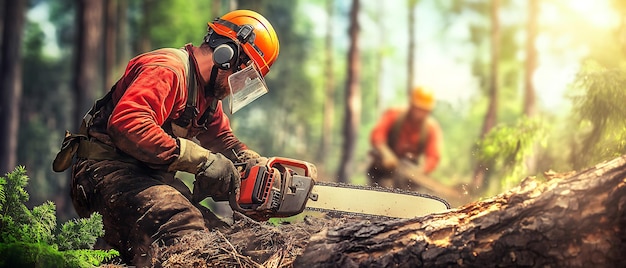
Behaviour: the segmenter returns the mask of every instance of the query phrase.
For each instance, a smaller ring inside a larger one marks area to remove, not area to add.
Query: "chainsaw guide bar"
[[[380,218],[414,218],[444,211],[450,209],[450,204],[445,200],[439,197],[427,194],[398,189],[393,189],[375,186],[366,186],[329,182],[316,182],[310,195],[305,210],[325,212],[334,214]]]

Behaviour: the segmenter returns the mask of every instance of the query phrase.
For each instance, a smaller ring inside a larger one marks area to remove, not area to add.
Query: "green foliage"
[[[94,213],[90,218],[71,221],[64,224],[57,231],[56,209],[54,203],[49,201],[30,210],[24,204],[30,196],[24,189],[29,181],[24,167],[18,166],[14,171],[0,178],[0,209],[2,213],[0,217],[0,253],[3,257],[0,261],[0,267],[13,267],[24,265],[42,267],[89,267],[97,265],[110,258],[120,254],[116,251],[90,250],[97,238],[104,234],[101,214]]]
[[[491,130],[478,145],[478,159],[483,163],[490,163],[486,165],[491,170],[493,175],[501,178],[502,188],[507,189],[519,183],[527,171],[524,161],[527,157],[534,153],[535,145],[538,144],[545,147],[545,135],[547,130],[542,121],[538,119],[531,119],[523,118],[517,122],[514,126],[499,125]]]
[[[50,245],[42,243],[12,242],[10,243],[0,243],[0,255],[4,256],[0,260],[0,267],[13,267],[26,266],[24,265],[35,267],[69,267],[65,260],[64,262],[63,254],[54,247]]]
[[[11,221],[22,222],[26,222],[31,217],[30,212],[23,203],[27,201],[29,197],[27,192],[24,189],[28,182],[28,178],[25,174],[26,172],[24,167],[20,166],[15,169],[14,172],[7,174],[7,176],[2,178],[6,181],[6,185],[2,185],[2,192],[4,193],[5,197],[0,205],[2,208],[2,222],[0,222],[0,226],[2,227],[2,236],[4,236],[5,220],[11,219]],[[4,241],[5,237],[0,237]]]
[[[142,12],[151,12],[148,15],[142,14],[143,23],[148,24],[149,36],[153,48],[170,47],[180,47],[187,43],[194,42],[192,43],[199,44],[206,33],[207,27],[206,23],[212,20],[209,1],[166,0],[141,3]]]
[[[582,168],[626,153],[626,123],[623,118],[626,113],[626,106],[622,103],[626,96],[624,89],[626,85],[626,67],[608,69],[593,62],[588,62],[579,73],[573,88],[571,98],[573,102],[573,124],[572,129],[581,129],[575,136],[574,150],[572,152],[571,160],[574,168]]]
[[[91,248],[96,241],[98,237],[104,235],[102,220],[102,216],[96,213],[89,218],[69,221],[62,225],[60,232],[57,236],[57,242],[60,250],[79,249]]]
[[[6,179],[4,177],[0,177],[0,211],[2,211],[6,200],[5,188],[7,183]]]
[[[472,156],[471,154],[475,139],[469,137],[478,137],[480,130],[477,126],[481,124],[482,120],[481,116],[484,112],[486,105],[485,103],[475,103],[466,107],[454,107],[447,103],[437,103],[432,116],[438,121],[443,131],[443,153],[438,167],[431,176],[444,183],[451,185],[467,182],[467,174],[471,174],[471,166]]]
[[[17,267],[21,266],[36,267],[66,267],[70,268],[81,267],[92,267],[100,265],[101,263],[118,255],[117,251],[87,250],[83,249],[79,250],[75,250],[59,251],[56,246],[43,243],[35,243],[15,242],[13,243],[0,243],[0,255],[4,257],[0,259],[0,267]]]

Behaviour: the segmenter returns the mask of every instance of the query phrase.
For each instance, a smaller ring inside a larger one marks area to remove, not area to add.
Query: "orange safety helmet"
[[[428,88],[421,86],[417,86],[411,91],[410,102],[411,105],[431,112],[435,105],[435,100],[434,93]]]
[[[278,56],[279,52],[279,42],[275,31],[273,27],[266,18],[256,12],[249,10],[234,10],[208,23],[208,27],[213,30],[216,34],[226,37],[232,40],[242,48],[244,52],[256,65],[262,76],[264,76],[269,72],[270,66],[274,63]]]

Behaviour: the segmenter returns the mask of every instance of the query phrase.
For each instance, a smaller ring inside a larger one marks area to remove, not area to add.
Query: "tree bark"
[[[360,124],[361,102],[361,95],[359,83],[360,70],[359,49],[359,34],[360,28],[358,20],[358,16],[360,8],[360,0],[353,0],[350,15],[350,26],[349,30],[350,42],[350,46],[348,52],[348,75],[346,83],[344,126],[343,133],[343,142],[340,166],[338,173],[338,181],[346,183],[351,174],[353,156],[355,151],[358,128]]]
[[[254,221],[236,212],[233,226],[209,232],[199,232],[183,238],[178,245],[160,249],[154,260],[163,262],[168,267],[218,267],[238,265],[238,267],[531,267],[626,267],[626,258],[621,257],[626,248],[626,155],[577,173],[573,172],[560,174],[546,173],[547,182],[539,183],[532,178],[525,179],[520,186],[500,195],[443,212],[418,218],[392,220],[375,218],[343,217],[331,217],[311,213],[300,221],[277,225]]]
[[[494,267],[508,266],[557,267],[626,267],[626,258],[621,257],[626,249],[626,156],[622,156],[573,175],[567,174],[559,176],[544,174],[552,180],[541,184],[531,178],[525,179],[519,187],[490,199],[469,204],[447,212],[414,219],[389,221],[364,222],[327,229],[312,236],[309,244],[302,255],[295,260],[296,267]]]
[[[3,5],[2,16],[2,40],[0,62],[0,129],[0,168],[0,174],[4,175],[6,173],[12,171],[17,163],[17,146],[18,142],[19,110],[22,92],[22,69],[21,50],[27,0],[3,1]]]

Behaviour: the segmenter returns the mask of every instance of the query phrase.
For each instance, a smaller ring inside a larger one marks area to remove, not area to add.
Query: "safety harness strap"
[[[404,122],[407,116],[407,112],[404,112],[398,116],[395,121],[388,135],[388,144],[390,148],[394,148],[399,140],[401,129]],[[429,134],[427,121],[430,120],[430,117],[427,117],[422,124],[420,129],[419,140],[417,146],[417,150],[418,156],[422,154],[425,148],[426,142],[428,139]]]
[[[174,123],[180,126],[185,127],[189,126],[192,122],[199,112],[197,108],[197,101],[198,97],[197,88],[197,84],[195,78],[195,65],[191,63],[191,56],[181,50],[177,50],[178,53],[174,53],[181,58],[182,62],[186,65],[187,74],[187,82],[186,82],[188,93],[186,104],[185,108],[183,112],[178,118],[174,120]]]

